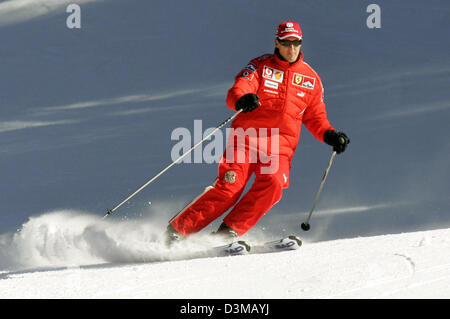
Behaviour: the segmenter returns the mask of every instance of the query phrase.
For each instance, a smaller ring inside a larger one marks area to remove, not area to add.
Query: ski
[[[211,254],[218,256],[228,256],[245,255],[249,254],[251,250],[251,246],[246,242],[242,240],[238,240],[240,241],[233,242],[229,244],[212,248],[209,250]]]
[[[237,240],[228,244],[224,245],[206,248],[195,252],[187,252],[186,254],[182,254],[170,259],[175,260],[184,260],[202,258],[222,257],[231,256],[236,256],[256,254],[273,253],[300,249],[302,242],[295,234],[278,239],[261,244],[252,245],[243,240]]]
[[[192,259],[201,258],[220,257],[241,255],[245,255],[250,253],[250,246],[244,241],[240,240],[228,244],[219,246],[206,248],[195,252],[190,252],[185,255],[184,254],[180,256],[176,259]]]
[[[285,251],[296,250],[300,248],[302,244],[302,242],[300,238],[294,235],[290,235],[280,239],[268,242],[261,245],[256,245],[251,247],[251,253],[255,254],[259,253],[263,253],[280,252]]]
[[[297,236],[293,235],[289,235],[280,239],[256,245],[252,245],[243,240],[236,241],[226,245],[210,248],[203,254],[212,257],[232,256],[241,255],[256,254],[278,252],[300,249],[302,242]]]

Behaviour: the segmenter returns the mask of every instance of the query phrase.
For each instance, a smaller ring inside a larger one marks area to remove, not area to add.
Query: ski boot
[[[183,239],[183,236],[175,230],[171,224],[170,223],[167,227],[165,234],[165,242],[166,246],[170,247],[173,243],[177,242]]]
[[[233,229],[227,225],[223,222],[222,222],[217,231],[212,233],[212,235],[217,236],[221,238],[225,241],[235,241],[239,236],[237,232]]]

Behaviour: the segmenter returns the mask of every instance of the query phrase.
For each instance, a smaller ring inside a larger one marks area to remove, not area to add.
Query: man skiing
[[[169,244],[188,235],[199,231],[233,207],[231,211],[224,219],[216,233],[228,238],[241,236],[254,226],[262,216],[266,213],[281,199],[283,189],[289,186],[290,163],[298,143],[302,122],[317,140],[330,144],[338,154],[344,152],[350,141],[345,133],[336,131],[328,122],[324,101],[324,91],[320,77],[304,60],[301,50],[302,40],[302,32],[298,23],[293,21],[285,21],[279,25],[276,34],[274,54],[266,54],[254,59],[236,76],[234,86],[229,89],[226,102],[229,108],[240,112],[230,127],[236,131],[228,137],[227,146],[218,168],[218,176],[214,184],[208,188],[170,220],[166,233],[166,239]],[[249,179],[255,173],[254,183],[247,193],[239,200]],[[257,134],[246,134],[253,131]],[[271,134],[266,134],[269,129]]]

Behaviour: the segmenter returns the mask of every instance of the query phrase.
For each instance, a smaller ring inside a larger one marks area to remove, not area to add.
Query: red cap
[[[281,39],[284,39],[288,37],[295,37],[299,39],[302,39],[302,32],[300,27],[298,23],[297,22],[289,21],[285,21],[278,26],[278,30],[277,31],[276,36]]]

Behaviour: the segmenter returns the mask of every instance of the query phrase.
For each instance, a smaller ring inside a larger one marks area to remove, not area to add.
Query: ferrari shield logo
[[[305,88],[313,90],[315,86],[315,78],[308,76],[296,73],[295,72],[292,80],[292,84]]]

